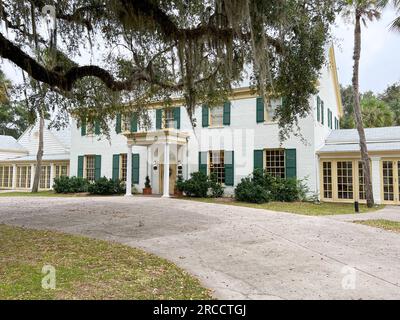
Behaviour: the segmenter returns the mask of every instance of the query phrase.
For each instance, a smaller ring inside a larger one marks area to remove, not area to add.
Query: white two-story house
[[[174,193],[175,183],[179,175],[187,180],[193,172],[214,173],[220,183],[224,185],[226,195],[232,195],[236,185],[257,168],[265,169],[269,174],[285,178],[295,177],[304,180],[311,194],[323,201],[342,202],[365,201],[365,185],[356,130],[341,130],[338,124],[343,111],[333,47],[328,52],[328,62],[321,71],[318,87],[318,93],[309,99],[311,112],[307,117],[299,120],[303,140],[293,135],[281,144],[279,140],[279,127],[273,120],[274,108],[281,103],[280,99],[272,101],[272,108],[265,108],[262,99],[248,88],[235,89],[227,101],[219,107],[198,106],[195,111],[196,127],[191,125],[182,99],[175,99],[167,109],[160,102],[147,105],[152,127],[144,129],[135,113],[128,116],[117,116],[110,124],[110,139],[106,138],[98,125],[88,123],[79,127],[73,118],[70,130],[57,133],[50,130],[45,131],[45,143],[44,168],[42,172],[41,189],[51,188],[53,177],[67,174],[86,178],[91,181],[104,177],[127,181],[127,195],[132,195],[130,186],[134,186],[140,191],[144,186],[146,175],[150,180],[153,193],[167,197]],[[371,160],[372,185],[376,203],[400,204],[400,127],[366,129],[367,144]],[[37,146],[37,130],[33,126],[17,141],[0,136],[0,188],[26,189],[31,186]]]
[[[245,177],[252,173],[255,168],[265,168],[270,174],[286,178],[294,177],[304,179],[312,193],[319,193],[319,162],[317,152],[323,145],[330,132],[338,129],[342,108],[333,49],[329,50],[329,62],[322,71],[319,83],[319,94],[310,98],[311,114],[299,122],[304,140],[293,136],[282,144],[279,140],[279,127],[273,120],[274,106],[281,104],[280,99],[272,102],[273,108],[265,108],[263,100],[248,88],[235,89],[228,101],[218,107],[197,106],[194,116],[197,125],[193,128],[181,99],[174,100],[172,107],[164,108],[161,104],[155,103],[149,106],[149,114],[152,121],[152,128],[143,131],[135,113],[128,117],[119,116],[111,124],[111,139],[107,140],[95,125],[78,127],[74,120],[72,126],[72,140],[70,158],[70,173],[91,180],[104,176],[129,182],[141,189],[144,185],[145,177],[149,176],[154,194],[173,195],[177,176],[181,175],[186,180],[192,172],[201,171],[207,174],[215,173],[219,182],[224,185],[226,194],[232,194],[235,186]]]

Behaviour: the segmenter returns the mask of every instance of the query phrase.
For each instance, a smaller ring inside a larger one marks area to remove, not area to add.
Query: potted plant
[[[143,188],[143,194],[146,195],[150,195],[152,194],[152,190],[150,182],[149,176],[146,176],[145,181],[145,188]]]
[[[174,191],[174,195],[179,197],[183,196],[183,183],[184,183],[182,175],[178,175],[177,178],[175,185]]]

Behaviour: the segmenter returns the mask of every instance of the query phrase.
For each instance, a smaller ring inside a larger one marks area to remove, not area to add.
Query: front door
[[[172,194],[173,196],[175,187],[176,179],[176,164],[170,164],[169,173],[169,192],[171,196]],[[164,178],[164,164],[161,164],[160,167],[160,194],[163,194]]]
[[[390,204],[400,204],[400,160],[396,159],[397,160],[382,160],[381,172],[382,180],[382,189],[383,203]]]

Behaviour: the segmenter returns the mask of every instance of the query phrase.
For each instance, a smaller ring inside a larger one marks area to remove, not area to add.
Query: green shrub
[[[307,189],[303,182],[294,178],[287,179],[283,179],[279,177],[274,177],[259,169],[258,169],[253,172],[252,176],[242,179],[242,180],[235,189],[235,198],[240,201],[255,203],[265,203],[271,201],[288,202],[301,201],[306,199]]]
[[[103,195],[123,194],[125,191],[125,184],[119,180],[108,179],[105,177],[103,177],[90,184],[88,190],[90,194]]]
[[[224,190],[221,184],[217,182],[216,176],[209,177],[203,173],[199,172],[191,173],[191,178],[185,181],[181,180],[176,183],[178,190],[182,191],[186,196],[193,197],[197,197],[204,198],[209,196],[216,197],[222,197]]]
[[[234,191],[236,200],[244,202],[255,203],[261,204],[262,203],[268,203],[271,199],[271,192],[260,185],[250,178],[244,178],[237,186]]]
[[[53,188],[56,193],[76,193],[87,192],[89,184],[87,180],[83,178],[79,177],[67,177],[64,176],[56,178],[54,180]]]

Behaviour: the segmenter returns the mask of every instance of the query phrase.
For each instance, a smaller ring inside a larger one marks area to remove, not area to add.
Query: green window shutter
[[[94,122],[95,128],[95,135],[100,135],[100,122],[99,120],[95,120],[95,124]]]
[[[120,171],[119,169],[120,159],[120,155],[118,154],[114,154],[113,157],[113,162],[112,175],[112,179],[115,181],[119,179],[119,175]]]
[[[321,123],[324,124],[324,103],[321,99]]]
[[[158,130],[162,129],[162,109],[157,109],[156,112],[156,129]]]
[[[176,127],[174,128],[179,130],[181,126],[180,122],[181,114],[181,108],[179,107],[175,107],[177,108],[174,108],[173,113],[175,126]]]
[[[223,125],[230,125],[231,121],[231,102],[228,101],[224,103],[223,110]]]
[[[297,164],[296,149],[286,149],[285,152],[285,160],[286,178],[296,178],[297,176]]]
[[[319,96],[317,96],[317,121],[320,122],[321,114],[321,101]]]
[[[121,118],[122,120],[121,114],[117,114],[116,117],[116,132],[117,134],[121,133],[122,129],[121,124]]]
[[[207,105],[203,105],[202,108],[202,127],[208,127],[209,125],[209,109]]]
[[[261,123],[265,121],[264,114],[264,100],[262,97],[258,97],[256,100],[256,119],[257,123]]]
[[[97,180],[101,178],[101,155],[96,155],[95,158],[95,180]]]
[[[233,186],[234,184],[234,151],[225,151],[224,154],[224,158],[225,164],[224,162],[225,178],[225,185],[228,186]]]
[[[199,172],[201,172],[207,175],[207,158],[208,152],[199,152]]]
[[[84,162],[84,156],[78,156],[78,162],[77,177],[79,177],[83,178],[83,174]]]
[[[81,124],[81,136],[85,136],[86,134],[86,124],[87,126],[86,122],[86,119],[82,119]]]
[[[140,155],[138,154],[132,154],[132,183],[135,184],[139,184],[139,177],[140,159]]]
[[[254,150],[254,170],[258,169],[262,169],[264,168],[263,157],[264,151],[262,150]]]
[[[132,132],[137,132],[138,128],[138,116],[137,112],[134,112],[131,117],[130,130]]]

